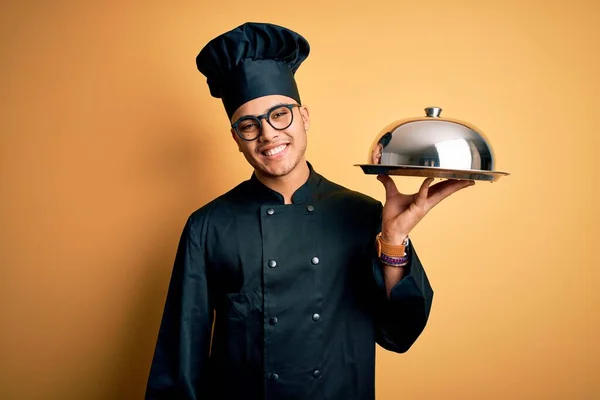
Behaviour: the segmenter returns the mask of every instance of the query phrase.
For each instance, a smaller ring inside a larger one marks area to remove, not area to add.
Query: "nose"
[[[263,119],[261,125],[261,132],[258,138],[259,142],[265,142],[272,141],[278,137],[279,135],[279,131],[273,128],[266,120],[267,119]]]

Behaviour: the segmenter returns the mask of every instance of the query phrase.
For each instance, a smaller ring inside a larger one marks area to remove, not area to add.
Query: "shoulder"
[[[210,221],[222,219],[230,216],[233,210],[232,207],[240,203],[240,199],[243,199],[243,194],[247,189],[248,181],[243,181],[233,188],[194,210],[189,215],[186,224],[192,229],[197,232],[204,230]]]
[[[343,201],[346,203],[355,205],[359,207],[365,207],[375,209],[382,207],[382,203],[378,200],[364,193],[354,190],[328,179],[321,175],[320,191],[324,197],[339,201]]]
[[[326,208],[331,211],[331,218],[335,218],[336,223],[352,232],[362,231],[370,237],[375,234],[376,230],[380,229],[383,206],[380,201],[368,195],[352,189],[322,177],[320,188],[320,196],[322,201],[326,204]]]

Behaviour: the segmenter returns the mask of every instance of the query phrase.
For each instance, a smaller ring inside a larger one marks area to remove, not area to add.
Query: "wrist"
[[[376,238],[376,243],[377,255],[382,262],[387,265],[397,267],[406,265],[408,262],[407,248],[409,245],[408,235],[404,237],[400,244],[395,244],[386,240],[382,233],[379,233]]]
[[[386,233],[382,231],[380,235],[381,239],[386,243],[390,245],[395,246],[406,245],[406,243],[408,239],[408,234],[401,233],[387,234]]]

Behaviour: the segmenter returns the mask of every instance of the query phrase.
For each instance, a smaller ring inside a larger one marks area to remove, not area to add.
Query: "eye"
[[[252,120],[248,120],[250,121],[245,121],[239,124],[238,126],[241,131],[250,131],[255,129],[258,128],[258,124],[254,121]]]
[[[288,114],[289,114],[289,110],[287,109],[288,108],[282,107],[275,110],[271,113],[271,119],[275,119],[280,118]]]

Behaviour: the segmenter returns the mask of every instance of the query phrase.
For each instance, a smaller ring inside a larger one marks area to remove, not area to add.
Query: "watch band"
[[[383,254],[389,257],[397,258],[398,257],[406,257],[406,249],[408,245],[409,241],[408,236],[406,237],[401,245],[394,245],[387,242],[383,240],[381,232],[376,236],[377,245],[377,249],[378,257],[381,257]]]

